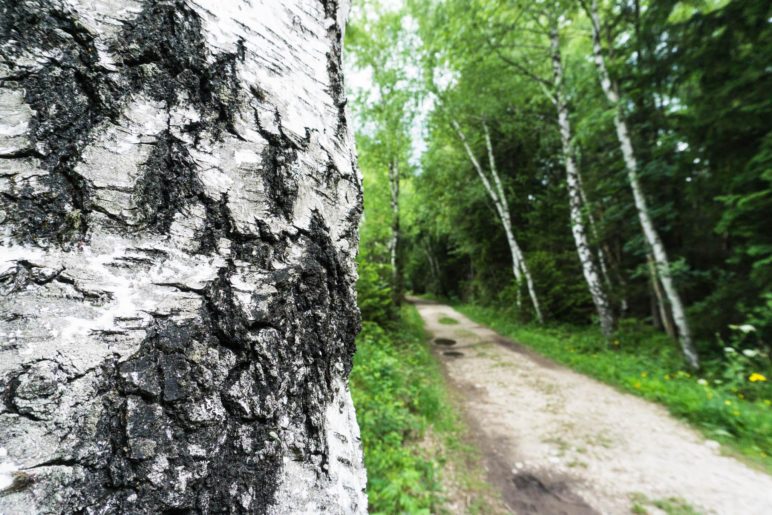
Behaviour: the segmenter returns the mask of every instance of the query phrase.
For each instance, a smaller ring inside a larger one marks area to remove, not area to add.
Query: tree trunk
[[[398,164],[394,159],[389,164],[390,201],[392,214],[391,229],[391,236],[389,242],[390,259],[392,270],[392,284],[393,300],[396,305],[400,305],[402,297],[402,273],[399,261],[400,227],[400,213],[399,209],[400,179]]]
[[[596,251],[596,255],[603,280],[608,292],[611,293],[613,286],[610,276],[604,248],[602,244],[592,210],[592,206],[585,192],[581,172],[579,167],[575,165],[576,175],[576,181],[580,199],[585,211],[588,224],[591,234],[595,241]]]
[[[665,297],[656,272],[656,267],[654,259],[651,253],[647,253],[647,264],[652,292],[654,293],[655,302],[658,312],[658,322],[665,331],[667,335],[673,338],[677,337],[677,333],[673,325],[672,319],[668,310],[667,310]]]
[[[616,257],[608,245],[604,243],[603,246],[604,255],[608,258],[608,262],[609,268],[613,273],[620,291],[619,299],[620,305],[620,318],[624,316],[629,310],[629,305],[627,299],[627,283],[621,269],[621,259],[618,255]]]
[[[341,46],[346,7],[334,1],[294,0],[257,6],[242,0],[127,0],[121,3],[80,0],[0,0],[0,336],[0,513],[217,513],[366,512],[365,479],[358,431],[347,383],[359,323],[354,287],[361,186],[346,118],[341,69]]]
[[[495,162],[489,130],[484,120],[483,125],[487,150],[489,159],[489,165],[496,189],[497,196],[501,215],[509,245],[512,252],[517,254],[520,265],[532,303],[535,312],[539,323],[543,323],[543,318],[535,290],[533,281],[526,261],[518,244],[515,239],[508,205],[500,179]]]
[[[518,308],[521,307],[519,288],[525,278],[531,302],[536,316],[539,323],[543,323],[543,318],[531,276],[523,257],[521,250],[512,230],[508,206],[502,190],[499,178],[495,168],[490,141],[486,125],[486,142],[492,167],[492,174],[497,184],[495,191],[468,143],[464,134],[456,120],[454,118],[451,122],[471,162],[486,190],[494,204],[506,235],[512,258],[512,264],[513,274],[518,286]]]
[[[554,87],[554,93],[566,171],[572,232],[585,279],[599,318],[602,332],[607,339],[613,333],[614,321],[613,313],[596,268],[587,238],[586,230],[582,214],[582,201],[578,173],[571,146],[571,131],[567,105],[563,85],[563,73],[559,38],[557,30],[552,30],[550,34]]]
[[[605,62],[600,37],[600,24],[596,0],[592,0],[589,12],[593,29],[593,50],[595,63],[598,70],[601,86],[609,102],[615,108],[614,124],[627,171],[628,181],[631,187],[642,230],[656,265],[656,271],[666,294],[674,322],[679,331],[679,339],[683,355],[689,365],[694,369],[699,368],[699,359],[692,341],[691,333],[682,301],[673,281],[670,263],[664,246],[651,218],[638,174],[638,166],[618,93],[611,82]]]

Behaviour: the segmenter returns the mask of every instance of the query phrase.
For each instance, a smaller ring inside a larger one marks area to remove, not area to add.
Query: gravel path
[[[772,515],[772,478],[720,453],[720,447],[669,415],[665,408],[614,389],[556,364],[478,324],[445,305],[414,299],[451,383],[459,391],[462,408],[484,454],[489,480],[499,489],[509,508],[516,513],[573,514],[598,513],[609,514],[644,513],[631,511],[637,506],[651,514],[664,513],[653,504],[667,502],[672,506],[685,502],[700,514]],[[455,319],[459,323],[448,325],[438,322],[443,316]]]

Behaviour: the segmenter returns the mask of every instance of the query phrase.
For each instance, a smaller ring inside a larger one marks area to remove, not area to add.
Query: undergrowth
[[[701,372],[696,375],[686,370],[675,346],[666,336],[640,324],[628,325],[622,324],[614,339],[607,345],[596,328],[568,326],[539,326],[523,324],[512,314],[495,308],[463,304],[454,307],[480,324],[484,324],[558,362],[631,393],[663,404],[675,415],[693,424],[708,437],[720,442],[768,471],[772,471],[772,388],[767,381],[752,381],[758,377],[768,377],[768,370],[749,370],[746,366],[738,371],[737,377],[727,377],[725,363],[705,363]],[[735,356],[742,356],[742,350],[727,347],[730,362],[740,362]]]
[[[441,491],[438,475],[440,457],[433,454],[431,449],[423,449],[419,444],[429,426],[437,433],[453,431],[453,420],[447,415],[441,374],[426,345],[422,322],[414,307],[406,306],[401,309],[400,323],[388,332],[374,322],[364,322],[363,329],[358,338],[354,367],[350,378],[352,394],[363,441],[365,462],[368,473],[368,492],[370,513],[431,513],[441,503]]]
[[[447,508],[451,496],[466,499],[466,513],[498,514],[496,496],[485,481],[478,450],[468,443],[470,435],[452,401],[439,364],[431,353],[420,316],[413,304],[400,307],[398,318],[382,325],[366,320],[357,341],[357,351],[350,379],[351,389],[361,433],[368,479],[369,513],[441,514],[453,512]]]

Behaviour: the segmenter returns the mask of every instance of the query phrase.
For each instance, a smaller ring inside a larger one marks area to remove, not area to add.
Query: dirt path
[[[463,409],[485,458],[489,479],[499,490],[512,512],[524,514],[614,514],[637,513],[664,513],[653,505],[671,509],[685,502],[699,513],[755,515],[772,514],[772,478],[722,454],[717,446],[668,414],[664,408],[619,391],[555,364],[477,324],[446,305],[414,299],[452,385],[459,390]],[[457,320],[458,324],[440,324],[442,316]]]

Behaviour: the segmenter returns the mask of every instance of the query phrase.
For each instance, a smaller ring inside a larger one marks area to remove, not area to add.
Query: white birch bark
[[[507,236],[510,248],[517,253],[523,276],[525,278],[526,286],[539,322],[543,324],[543,318],[536,294],[532,277],[526,261],[518,244],[515,239],[508,205],[500,179],[495,161],[489,130],[484,120],[483,126],[491,174],[493,178],[499,203],[501,210],[502,222],[507,229],[508,227]]]
[[[559,37],[557,30],[553,30],[550,35],[551,51],[554,85],[554,95],[566,171],[572,233],[574,238],[584,277],[596,309],[603,334],[607,338],[613,333],[614,321],[613,313],[596,268],[587,238],[582,212],[582,202],[578,172],[571,147],[571,131],[567,105],[563,85],[563,73]]]
[[[464,134],[456,120],[452,118],[451,123],[461,142],[486,191],[493,202],[506,235],[512,258],[512,270],[518,286],[525,280],[533,308],[538,321],[543,324],[543,317],[533,283],[522,253],[511,226],[511,220],[505,196],[499,196],[498,190],[502,192],[498,175],[494,173],[494,180],[499,184],[494,189],[468,143]],[[518,308],[520,303],[518,295]]]
[[[612,84],[605,62],[600,36],[600,22],[596,0],[592,0],[589,12],[592,24],[593,36],[593,54],[601,86],[609,102],[615,110],[614,121],[616,131],[640,223],[646,240],[655,261],[657,274],[665,291],[675,324],[679,333],[679,340],[684,357],[689,365],[695,369],[699,368],[699,357],[693,344],[689,325],[680,295],[674,284],[668,256],[665,248],[651,218],[639,176],[638,165],[624,115],[618,92]]]
[[[248,1],[244,0],[0,0],[0,452],[0,513],[366,513],[365,478],[358,430],[347,382],[359,324],[354,287],[362,188],[346,114],[341,69],[342,32],[348,5],[331,0]]]
[[[613,289],[613,285],[611,281],[605,252],[600,242],[601,241],[593,213],[592,212],[592,206],[585,192],[580,168],[576,166],[576,171],[577,185],[581,202],[585,209],[587,216],[588,225],[595,241],[599,243],[597,245],[596,255],[603,280],[609,292]]]

